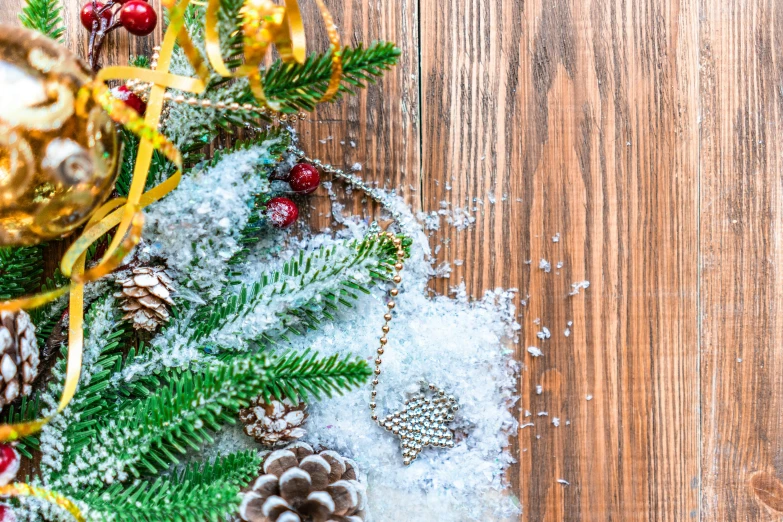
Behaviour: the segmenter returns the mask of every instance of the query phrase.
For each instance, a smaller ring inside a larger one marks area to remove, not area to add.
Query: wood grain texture
[[[783,254],[783,189],[781,173],[783,110],[783,3],[760,0],[751,2],[701,2],[701,57],[702,143],[701,166],[701,273],[702,457],[703,483],[702,520],[781,520],[783,513],[783,326],[782,312]]]
[[[472,296],[499,286],[520,289],[521,360],[519,421],[524,426],[514,447],[519,463],[509,473],[526,521],[780,520],[783,515],[783,323],[780,319],[783,251],[781,147],[778,134],[783,116],[783,6],[778,0],[446,0],[434,1],[327,0],[347,43],[394,40],[403,50],[400,66],[367,91],[318,111],[300,127],[302,147],[314,156],[340,166],[362,165],[361,175],[383,187],[398,189],[417,210],[440,213],[441,228],[431,233],[438,263],[450,262],[452,277],[434,280],[433,289],[443,294],[462,280]],[[118,32],[108,41],[109,63],[125,63],[131,55],[150,52],[161,31],[148,38],[130,38]],[[68,46],[84,54],[86,33],[77,22],[81,0],[65,0]],[[330,198],[323,193],[310,199],[310,223],[319,228],[334,227]],[[313,2],[303,1],[312,50],[323,49],[326,41]],[[375,216],[379,210],[357,194],[347,196],[335,185],[336,199],[354,213]],[[0,23],[13,23],[23,0],[0,0]],[[570,297],[572,283],[589,279],[590,288]],[[474,221],[466,228],[446,224],[470,217]],[[535,336],[546,325],[553,335],[545,341]],[[527,346],[542,348],[542,358],[527,355]],[[538,268],[541,258],[552,264],[549,274]]]
[[[441,233],[443,261],[465,260],[435,288],[443,292],[463,278],[474,296],[498,285],[519,288],[527,304],[519,320],[523,326],[520,424],[535,424],[520,430],[515,481],[526,521],[686,520],[698,516],[699,438],[697,322],[698,130],[698,14],[694,0],[615,2],[453,0],[422,3],[422,106],[424,210],[467,208],[477,223],[463,232],[447,226]],[[589,279],[590,289],[570,297],[571,283]],[[535,358],[523,351],[528,346],[540,347],[545,355]],[[542,341],[535,335],[546,325],[553,337]],[[537,267],[543,258],[552,265],[550,274]],[[571,320],[570,337],[563,334]]]

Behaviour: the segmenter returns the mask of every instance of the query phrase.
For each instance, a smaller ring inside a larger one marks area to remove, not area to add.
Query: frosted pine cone
[[[151,332],[156,330],[160,324],[167,322],[170,316],[169,308],[173,303],[171,296],[173,289],[173,284],[171,280],[166,274],[163,267],[141,267],[133,268],[130,275],[123,279],[119,279],[115,282],[122,286],[122,291],[115,293],[115,297],[122,298],[122,310],[128,313],[122,319],[132,319],[135,329],[143,329]]]
[[[12,312],[2,311],[0,315],[0,377],[0,408],[12,402],[20,395],[28,395],[32,390],[32,384],[38,374],[39,358],[39,350],[35,334],[35,327],[25,311]]]
[[[300,438],[306,433],[302,426],[307,417],[305,404],[300,402],[297,406],[287,398],[282,401],[272,400],[266,404],[262,397],[258,397],[250,407],[241,409],[239,413],[240,418],[245,425],[245,433],[255,438],[259,443],[272,447],[290,443]]]
[[[240,519],[245,522],[364,522],[366,502],[365,486],[358,481],[356,463],[331,450],[323,451],[317,454],[309,445],[299,442],[268,454],[263,464],[263,474],[255,480],[244,494],[239,510]]]

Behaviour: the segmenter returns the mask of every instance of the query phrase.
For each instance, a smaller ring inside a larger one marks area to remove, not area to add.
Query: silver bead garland
[[[374,377],[371,382],[370,409],[371,418],[380,426],[399,438],[404,465],[410,465],[425,447],[454,448],[454,431],[446,425],[455,420],[455,414],[459,408],[458,400],[432,383],[421,385],[421,392],[406,400],[403,408],[382,418],[377,413],[377,387],[381,372],[382,357],[385,352],[392,318],[392,311],[396,305],[394,299],[399,293],[398,286],[402,279],[400,272],[403,270],[405,254],[401,239],[391,232],[381,232],[376,222],[372,223],[369,233],[384,241],[390,241],[396,249],[396,263],[389,267],[395,274],[392,278],[393,285],[389,292],[389,299],[386,304],[387,310],[384,316],[384,322],[375,361]],[[288,151],[299,159],[307,162],[360,190],[379,203],[389,212],[396,223],[402,228],[402,213],[395,209],[390,196],[384,191],[370,186],[355,174],[347,174],[342,170],[308,157],[302,151],[291,146]]]

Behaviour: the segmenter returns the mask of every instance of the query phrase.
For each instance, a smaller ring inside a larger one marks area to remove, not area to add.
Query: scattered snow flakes
[[[571,424],[570,420],[566,420],[565,425],[568,426]]]
[[[548,412],[546,411],[541,411],[537,413],[537,416],[541,417],[542,416],[548,416]]]
[[[741,358],[737,358],[737,362],[740,363],[744,362],[743,361],[743,359]]]
[[[537,395],[541,395],[543,392],[543,386],[541,385],[536,385],[536,393]]]
[[[559,427],[560,425],[560,418],[556,417],[555,416],[552,420],[552,424],[556,427]]]
[[[534,357],[539,357],[545,354],[537,347],[533,346],[528,346],[527,351]]]
[[[539,440],[541,437],[541,435],[536,435],[536,439]]]
[[[589,394],[585,396],[587,401],[591,401],[593,398],[593,396]]]
[[[459,259],[455,259],[454,261],[454,265],[457,266],[462,266],[464,263],[464,261]]]
[[[532,259],[529,259],[524,261],[525,264],[530,265],[532,264]]]
[[[521,425],[519,429],[524,429],[528,427],[532,427],[536,425],[535,424],[531,422],[527,423],[526,423],[522,425]]]
[[[573,296],[579,294],[579,290],[581,289],[585,289],[589,288],[590,284],[590,282],[586,280],[574,283],[571,284],[572,290],[569,294],[569,296]]]
[[[559,269],[560,269],[564,266],[564,262],[562,261],[558,261],[557,265],[556,263],[556,268]]]
[[[533,323],[537,325],[539,325],[541,320],[539,319],[541,318],[538,318],[534,319]]]
[[[541,331],[537,332],[537,337],[542,340],[551,338],[551,333],[549,329],[548,328],[544,326]]]
[[[560,234],[558,231],[552,238],[552,242],[554,243],[558,243],[560,240]]]
[[[571,332],[570,328],[566,328],[564,331],[564,335],[565,337],[569,337],[571,333]]]
[[[557,479],[557,482],[565,486],[570,486],[570,482],[566,481],[567,480],[560,478],[562,479]]]
[[[529,410],[525,410],[524,416],[526,417],[526,418],[531,416],[532,414]]]
[[[544,270],[545,273],[550,273],[551,271],[551,265],[546,259],[542,258],[539,263],[538,268]]]
[[[362,164],[358,162],[356,162],[351,166],[351,170],[356,171],[361,171],[363,168]]]
[[[349,142],[351,147],[354,148],[356,147],[356,145],[355,141],[350,140],[352,141]]]
[[[573,321],[568,321],[567,324],[568,328],[569,327],[573,325]]]

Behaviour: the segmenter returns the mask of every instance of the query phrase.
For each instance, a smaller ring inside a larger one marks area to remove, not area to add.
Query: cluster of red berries
[[[299,194],[309,194],[316,190],[320,183],[320,175],[316,167],[307,163],[299,163],[294,166],[282,180],[287,182],[290,186],[292,192]],[[295,202],[287,197],[279,196],[269,200],[266,206],[266,215],[270,223],[277,228],[286,228],[292,224],[297,220],[299,213],[298,208]]]
[[[107,3],[89,0],[82,8],[80,12],[80,17],[82,25],[89,30],[94,30],[94,22],[98,21],[98,26],[103,25],[100,19],[105,20],[104,33],[121,26],[132,34],[139,36],[145,36],[149,34],[155,29],[157,22],[157,15],[153,7],[144,0],[111,0]],[[111,10],[116,5],[121,7],[117,10]]]

